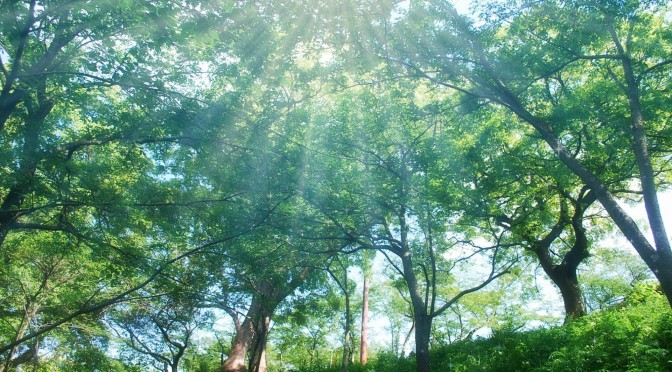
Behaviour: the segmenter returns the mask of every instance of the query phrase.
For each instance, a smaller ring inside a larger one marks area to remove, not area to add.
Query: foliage
[[[643,371],[667,370],[671,367],[672,337],[672,313],[666,303],[665,298],[650,285],[642,285],[628,299],[626,306],[613,308],[598,312],[560,327],[520,332],[498,332],[489,338],[458,342],[433,349],[432,369],[444,371],[537,371],[620,370]],[[413,358],[398,358],[391,354],[380,354],[372,364],[373,370],[384,371],[413,370]]]
[[[461,15],[448,0],[270,1],[0,0],[0,370],[60,370],[217,369],[228,355],[242,367],[249,359],[261,367],[269,337],[270,368],[317,370],[324,368],[429,370],[431,345],[436,370],[505,370],[670,369],[670,306],[672,299],[672,254],[658,199],[672,177],[671,9],[663,0],[488,0],[473,5],[474,15]],[[355,347],[358,266],[375,281],[372,309],[388,317],[392,335],[391,352],[381,352],[369,365],[346,364]],[[517,332],[531,321],[549,326],[548,317],[527,311],[535,302],[531,272],[536,261],[560,289],[568,312],[582,316],[584,301],[592,315],[559,328]],[[602,239],[616,225],[632,244],[646,266]],[[638,222],[622,202],[644,202],[648,220]],[[404,336],[409,328],[415,332],[416,354],[403,359]],[[212,329],[219,316],[232,318],[231,327],[220,333]],[[656,289],[642,285],[654,276],[669,300],[667,307]],[[492,331],[492,338],[468,341],[479,328]]]

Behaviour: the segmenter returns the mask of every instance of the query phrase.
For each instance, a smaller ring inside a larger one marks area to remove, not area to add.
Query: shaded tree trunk
[[[222,372],[242,372],[247,371],[246,365],[248,348],[252,343],[255,333],[255,319],[261,311],[262,305],[262,299],[259,295],[255,294],[252,299],[250,306],[244,320],[240,325],[236,332],[232,346],[228,357],[219,370]]]
[[[544,271],[554,284],[560,291],[564,306],[566,316],[566,320],[579,318],[586,314],[586,310],[578,280],[577,273],[578,264],[570,264],[563,260],[561,264],[557,265],[553,263],[547,251],[537,250],[535,251]]]
[[[257,372],[263,372],[267,371],[266,356],[266,348],[268,337],[270,330],[271,316],[277,306],[277,302],[271,309],[262,309],[262,313],[257,323],[253,343],[253,347],[250,354],[250,371]]]
[[[350,305],[350,295],[348,290],[347,279],[347,267],[344,267],[345,279],[344,289],[346,305],[345,303],[345,310],[346,312],[345,317],[344,334],[343,351],[341,369],[342,372],[346,372],[350,357],[351,353],[351,338],[352,316]]]
[[[426,314],[414,315],[416,324],[415,331],[416,355],[417,371],[420,372],[427,372],[431,370],[429,350],[429,344],[431,332],[431,323],[432,319]]]
[[[411,300],[411,304],[413,308],[413,317],[415,325],[415,339],[416,367],[418,372],[426,372],[430,370],[430,366],[429,343],[431,328],[432,317],[427,314],[427,308],[419,287],[415,273],[413,270],[410,252],[406,251],[401,257],[403,269]]]
[[[577,275],[578,266],[589,256],[589,244],[582,221],[585,207],[594,201],[593,194],[589,194],[584,199],[583,195],[575,204],[575,210],[571,220],[571,225],[574,231],[575,241],[570,251],[565,254],[561,263],[557,265],[551,256],[550,245],[560,234],[564,227],[563,216],[560,217],[561,221],[555,226],[552,232],[541,241],[535,243],[533,249],[544,271],[551,280],[559,289],[563,300],[566,316],[565,320],[575,319],[586,315],[586,310]],[[582,201],[587,201],[587,205],[583,205]]]
[[[248,351],[250,352],[249,363],[249,371],[262,372],[267,371],[266,358],[266,346],[272,315],[279,304],[291,293],[314,271],[310,268],[306,268],[288,283],[282,283],[277,286],[270,280],[263,280],[255,285],[252,301],[244,320],[236,332],[231,350],[227,359],[217,371],[224,372],[239,372],[248,371],[246,364]]]
[[[368,332],[368,313],[369,291],[369,282],[368,277],[365,273],[364,277],[363,286],[362,321],[361,326],[360,351],[360,364],[367,364]]]
[[[563,258],[561,264],[556,264],[551,256],[550,249],[550,245],[555,238],[550,234],[542,241],[537,243],[533,250],[546,274],[560,291],[565,308],[565,321],[582,317],[586,314],[586,307],[583,301],[583,297],[577,274],[578,266],[590,255],[588,251],[588,240],[585,229],[582,222],[584,207],[578,203],[575,204],[575,209],[571,224],[574,231],[574,244],[567,254]]]

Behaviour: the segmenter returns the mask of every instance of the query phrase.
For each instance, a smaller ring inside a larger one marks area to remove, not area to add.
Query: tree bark
[[[403,271],[409,291],[411,302],[413,309],[413,315],[415,326],[415,341],[416,367],[418,372],[428,372],[430,368],[429,341],[431,328],[432,317],[427,312],[427,308],[419,287],[415,273],[413,270],[410,252],[406,251],[401,257],[403,267]]]
[[[369,282],[368,277],[365,272],[364,276],[363,287],[362,321],[361,326],[360,351],[360,363],[364,365],[367,363],[368,333],[368,313],[369,291]]]
[[[250,371],[255,372],[267,372],[266,355],[266,347],[270,328],[271,316],[277,305],[277,303],[270,309],[262,309],[263,315],[262,313],[259,320],[257,323],[255,334],[253,341],[254,346],[250,355]]]
[[[277,286],[269,279],[260,280],[254,287],[254,292],[251,303],[245,318],[236,333],[231,351],[227,359],[217,371],[224,372],[244,372],[248,370],[246,366],[246,354],[251,350],[249,371],[262,372],[267,371],[266,358],[266,345],[272,316],[277,306],[291,293],[313,272],[313,268],[305,268],[288,283],[283,283]]]
[[[261,310],[261,298],[256,294],[253,298],[245,318],[235,335],[231,350],[226,360],[220,368],[219,371],[224,372],[247,372],[246,364],[248,348],[252,342],[254,335],[254,319]]]
[[[560,235],[566,224],[565,219],[565,205],[563,204],[560,219],[549,234],[544,239],[532,243],[534,251],[544,271],[554,284],[560,291],[565,310],[565,321],[579,318],[587,314],[577,275],[578,266],[589,256],[589,242],[583,226],[583,216],[586,208],[595,201],[594,194],[581,195],[578,200],[572,202],[575,208],[570,223],[574,232],[575,241],[572,247],[564,256],[560,264],[555,264],[550,252],[550,246]]]
[[[419,372],[427,372],[431,370],[429,350],[429,346],[432,318],[425,314],[414,315],[416,327],[415,330],[416,356],[416,370]]]

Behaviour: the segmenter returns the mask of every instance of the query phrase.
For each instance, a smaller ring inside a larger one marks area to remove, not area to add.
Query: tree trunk
[[[587,314],[577,275],[578,266],[589,256],[589,242],[583,226],[583,217],[585,210],[594,200],[594,194],[581,196],[579,201],[574,202],[574,213],[571,219],[571,225],[574,232],[575,241],[572,247],[565,255],[561,263],[556,265],[551,255],[550,250],[551,243],[560,235],[564,227],[561,216],[561,220],[546,238],[535,243],[533,249],[544,271],[551,280],[559,289],[563,300],[565,311],[565,321],[579,318]]]
[[[271,315],[277,304],[274,304],[271,309],[262,309],[263,313],[258,321],[254,338],[252,351],[250,357],[250,371],[255,372],[267,372],[266,355],[266,348],[268,337],[270,330]]]
[[[347,372],[347,367],[349,363],[350,348],[351,334],[351,328],[352,318],[350,306],[350,296],[348,292],[347,281],[347,268],[345,268],[345,280],[344,291],[346,304],[345,305],[345,312],[346,310],[345,318],[344,333],[343,350],[341,368],[341,372]]]
[[[414,315],[416,324],[415,331],[416,355],[416,370],[419,372],[427,372],[431,370],[429,350],[429,344],[431,328],[431,318],[425,314]]]
[[[237,331],[228,357],[219,370],[222,372],[246,372],[247,370],[246,366],[247,352],[254,336],[254,325],[253,318],[259,313],[261,306],[261,299],[255,295],[252,300],[252,302],[244,320]]]
[[[421,293],[413,267],[410,252],[406,251],[401,257],[405,279],[408,287],[413,309],[413,316],[415,324],[415,340],[416,346],[415,350],[416,356],[416,366],[418,372],[428,372],[430,368],[429,341],[431,328],[432,317],[427,312],[426,304]]]
[[[344,336],[343,352],[342,356],[341,371],[343,372],[347,372],[347,367],[349,363],[350,347],[350,340],[351,336],[349,326],[350,328],[350,322],[346,314],[346,328]]]
[[[262,280],[256,284],[251,304],[244,321],[237,330],[233,345],[228,358],[217,371],[224,372],[242,372],[247,371],[246,364],[246,355],[250,347],[253,346],[250,357],[250,371],[266,371],[266,346],[271,318],[277,306],[291,293],[313,272],[313,268],[305,268],[288,283],[281,283],[278,287],[270,280]]]
[[[565,266],[565,270],[561,270],[562,273],[554,283],[560,290],[564,305],[566,316],[565,321],[579,318],[587,314],[583,300],[582,293],[577,279],[576,270],[570,270]]]
[[[621,58],[626,85],[626,89],[631,115],[632,148],[637,162],[647,218],[651,229],[656,250],[653,260],[658,262],[655,268],[649,265],[658,279],[671,307],[672,305],[672,250],[665,227],[658,198],[654,171],[649,154],[647,134],[645,130],[640,97],[640,88],[638,79],[634,74],[631,57],[621,44],[614,28],[610,27],[610,33]]]
[[[360,363],[364,365],[367,363],[368,333],[368,313],[369,291],[369,284],[368,277],[365,273],[363,284],[363,294],[362,315],[360,347]]]

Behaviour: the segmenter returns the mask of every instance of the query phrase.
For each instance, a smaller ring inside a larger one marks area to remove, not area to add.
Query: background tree
[[[660,128],[666,114],[656,115],[656,102],[665,98],[666,72],[671,62],[652,45],[666,45],[665,20],[660,16],[663,2],[612,4],[561,1],[541,4],[523,2],[509,13],[498,7],[487,8],[482,18],[489,21],[478,28],[447,3],[414,3],[386,34],[390,40],[374,51],[401,74],[415,76],[461,93],[477,101],[501,105],[523,122],[529,124],[563,164],[589,188],[661,283],[668,298],[672,304],[672,272],[666,269],[672,262],[672,256],[657,200],[656,174],[667,168],[663,152],[650,152],[649,147],[658,148],[648,136]],[[639,182],[655,243],[650,243],[632,217],[619,206],[616,196],[623,190],[601,178],[596,170],[605,167],[605,161],[596,161],[593,150],[608,147],[619,162],[606,162],[606,167],[617,171],[621,160],[636,164],[636,172],[623,175]],[[580,128],[599,129],[594,136],[581,135]],[[586,89],[594,94],[587,100],[576,100]],[[580,104],[592,110],[574,110]]]
[[[371,90],[363,90],[356,101],[350,95],[341,105],[339,134],[328,134],[339,156],[349,160],[351,172],[330,180],[318,172],[313,192],[306,197],[339,231],[346,243],[345,251],[372,249],[382,251],[408,287],[413,310],[418,370],[429,370],[429,357],[428,350],[432,319],[444,312],[462,297],[483,287],[501,275],[503,269],[498,245],[473,252],[468,257],[481,256],[490,262],[482,280],[464,284],[468,289],[457,289],[442,303],[438,303],[438,285],[449,278],[452,267],[469,258],[456,259],[454,263],[443,258],[451,246],[447,239],[448,222],[453,211],[450,204],[439,204],[430,185],[441,184],[436,192],[451,192],[449,183],[433,183],[433,162],[439,157],[433,150],[433,123],[422,120],[424,112],[409,99],[410,89],[398,90],[393,86],[379,96]],[[353,110],[358,101],[377,110]],[[325,167],[339,163],[332,160],[322,166],[333,174],[339,171]],[[360,225],[352,223],[358,220],[363,221]],[[354,203],[363,199],[361,206]],[[356,212],[360,217],[351,218]]]

